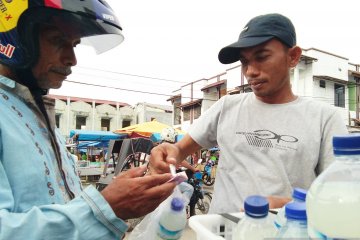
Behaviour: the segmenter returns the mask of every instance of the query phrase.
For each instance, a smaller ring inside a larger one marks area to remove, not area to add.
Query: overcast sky
[[[134,0],[108,0],[118,17],[122,26],[125,39],[123,43],[115,48],[100,55],[96,55],[88,49],[83,47],[77,47],[78,66],[73,69],[73,73],[69,80],[89,83],[108,87],[93,87],[81,84],[65,82],[60,90],[54,90],[49,93],[56,94],[110,100],[128,103],[132,105],[139,102],[145,102],[170,105],[167,100],[174,90],[189,82],[204,78],[209,78],[225,71],[229,66],[219,63],[217,57],[219,50],[223,47],[236,41],[240,32],[244,26],[252,17],[262,14],[277,12],[283,14],[291,19],[296,29],[298,45],[303,48],[317,48],[349,59],[351,63],[360,64],[360,1],[354,0],[333,1],[329,0],[251,0],[247,1],[239,0]]]

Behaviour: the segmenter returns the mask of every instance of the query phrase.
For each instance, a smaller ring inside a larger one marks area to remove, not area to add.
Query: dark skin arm
[[[156,174],[143,176],[146,167],[137,167],[139,168],[134,168],[122,173],[113,180],[101,193],[105,199],[110,205],[117,216],[123,220],[140,217],[145,215],[155,210],[157,206],[169,196],[170,196],[176,185],[174,182],[168,183],[166,182],[171,178],[171,174],[167,173],[163,174]]]
[[[169,172],[169,164],[182,164],[183,159],[184,159],[189,155],[196,151],[200,150],[202,147],[193,140],[190,135],[186,134],[183,139],[175,144],[163,143],[152,149],[150,159],[150,169],[151,173],[163,173]],[[278,196],[268,196],[267,198],[269,202],[269,208],[280,208],[284,205],[291,200],[291,198]]]

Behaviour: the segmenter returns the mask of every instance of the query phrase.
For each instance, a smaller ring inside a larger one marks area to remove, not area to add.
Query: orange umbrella
[[[154,133],[161,133],[161,131],[165,128],[171,128],[171,126],[159,122],[155,120],[152,121],[143,123],[130,126],[115,130],[114,133],[122,134],[126,133],[130,137],[132,138],[137,137],[144,137],[148,138]],[[177,129],[175,129],[178,134],[185,134],[185,132],[181,130]]]

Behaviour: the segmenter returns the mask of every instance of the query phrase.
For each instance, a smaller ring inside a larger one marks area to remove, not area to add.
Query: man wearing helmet
[[[112,183],[100,193],[93,186],[83,189],[75,167],[75,163],[54,123],[54,103],[45,97],[49,89],[61,87],[62,83],[71,72],[71,67],[77,65],[74,48],[79,43],[89,43],[99,52],[106,51],[122,42],[121,27],[111,9],[104,0],[26,0],[22,1],[4,1],[0,15],[0,113],[0,239],[119,239],[127,229],[127,225],[122,220],[142,216],[152,211],[172,193],[175,183],[165,183],[171,178],[170,174],[155,175],[142,177],[145,169],[136,168],[116,177]],[[106,35],[110,40],[106,43]]]

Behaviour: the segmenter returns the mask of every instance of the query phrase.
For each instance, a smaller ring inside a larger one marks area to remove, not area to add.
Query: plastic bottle
[[[347,239],[360,239],[360,134],[348,134],[350,135],[336,136],[333,137],[333,145],[335,160],[323,173],[318,176],[312,184],[308,192],[306,200],[308,220],[308,230],[310,238],[323,239],[330,239],[334,238]]]
[[[244,207],[245,213],[244,217],[242,218],[234,229],[232,235],[232,240],[258,240],[268,238],[272,238],[275,236],[276,230],[273,223],[273,218],[268,217],[269,205],[267,199],[261,196],[254,195],[256,196],[250,196],[245,199]]]
[[[291,202],[285,205],[285,211],[286,221],[278,233],[276,237],[276,239],[310,239],[308,235],[307,226],[306,203],[304,202]]]
[[[187,222],[187,218],[186,213],[184,207],[184,201],[180,198],[176,198],[176,197],[172,199],[170,207],[168,210],[163,212],[160,217],[159,222],[159,226],[157,232],[157,239],[165,239],[169,240],[178,239],[181,237],[183,230],[185,227]]]
[[[292,196],[293,200],[290,202],[305,202],[307,191],[307,190],[300,188],[295,188],[294,187]],[[274,223],[277,229],[280,230],[282,226],[286,223],[285,210],[285,206],[280,209],[277,214],[275,219]]]

